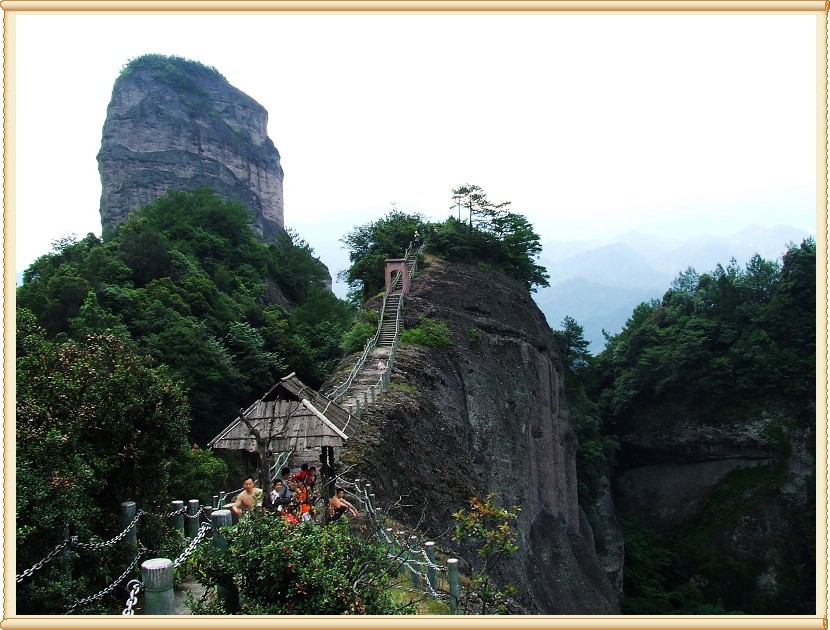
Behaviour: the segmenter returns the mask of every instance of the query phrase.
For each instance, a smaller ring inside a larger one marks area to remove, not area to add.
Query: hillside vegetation
[[[183,385],[192,413],[190,439],[203,445],[283,375],[293,371],[311,387],[317,387],[327,378],[342,357],[340,344],[344,330],[351,324],[352,309],[327,289],[328,272],[300,236],[283,231],[273,245],[260,244],[249,225],[250,213],[243,205],[224,200],[205,189],[189,193],[173,191],[149,206],[134,212],[105,243],[91,233],[80,241],[66,240],[55,244],[54,251],[37,259],[25,272],[17,294],[18,309],[31,312],[49,340],[82,342],[87,335],[108,332],[129,341],[134,350],[169,368],[171,376]]]
[[[611,489],[620,510],[618,482],[628,470],[650,466],[650,487],[657,487],[684,464],[697,465],[720,458],[724,463],[750,454],[761,466],[733,469],[702,502],[697,512],[678,527],[662,532],[643,515],[624,514],[625,568],[623,611],[632,614],[814,614],[815,606],[816,245],[812,239],[788,247],[780,263],[755,256],[741,269],[734,262],[699,275],[692,267],[678,276],[662,299],[639,304],[618,336],[608,336],[606,349],[596,357],[589,355],[581,326],[570,317],[555,334],[565,366],[570,421],[579,438],[578,467],[581,503],[597,532],[603,531],[597,501]],[[597,535],[598,548],[604,545],[603,535]],[[670,507],[654,505],[655,513]]]

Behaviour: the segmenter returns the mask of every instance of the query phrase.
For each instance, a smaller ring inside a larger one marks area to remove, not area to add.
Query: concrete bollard
[[[227,551],[227,541],[225,537],[219,533],[219,529],[232,525],[232,515],[230,510],[226,509],[221,509],[212,511],[211,518],[213,533],[213,544],[217,550],[223,553]],[[222,601],[229,612],[237,612],[240,608],[239,594],[234,584],[231,576],[221,576],[217,585],[217,596]]]
[[[212,514],[215,509],[211,506],[206,506],[202,508],[208,521],[212,522]],[[212,528],[206,533],[206,538],[212,538],[213,531]]]
[[[355,506],[360,513],[365,510],[364,502],[362,497],[362,493],[361,480],[356,478],[355,483]]]
[[[450,614],[461,614],[459,611],[459,596],[460,592],[459,585],[458,560],[454,558],[449,558],[447,561],[447,568],[449,587],[449,602]]]
[[[183,500],[173,500],[171,503],[171,509],[174,515],[169,518],[169,525],[176,530],[184,537],[184,515],[181,511],[184,506]]]
[[[171,560],[164,558],[156,558],[145,561],[141,566],[142,577],[145,593],[144,615],[175,615],[174,566]]]
[[[213,543],[216,548],[222,551],[227,551],[227,541],[224,536],[223,536],[218,533],[220,528],[232,525],[232,518],[230,510],[224,509],[214,510],[211,515],[211,520],[213,532]]]
[[[121,503],[121,515],[120,519],[121,527],[121,531],[125,530],[133,520],[137,512],[136,503],[133,501],[126,501]],[[137,523],[131,526],[124,539],[126,544],[137,549]]]
[[[419,560],[418,537],[413,535],[409,539],[408,543],[409,549],[409,557],[411,561],[409,565],[410,579],[414,588],[419,588],[420,584],[420,572],[418,568],[419,565],[413,563],[420,561]]]
[[[194,539],[198,533],[199,527],[199,513],[200,503],[198,499],[192,499],[188,501],[186,526],[187,538]]]
[[[437,577],[436,570],[434,567],[436,560],[435,545],[435,541],[428,541],[423,544],[429,564],[426,571],[427,579],[433,591],[437,589]]]
[[[395,549],[393,529],[391,528],[387,528],[383,530],[384,532],[384,537],[387,543],[388,549],[388,555],[393,556],[396,554]]]
[[[370,385],[370,393],[371,403],[373,404],[376,402],[375,385]]]
[[[219,509],[220,503],[220,499],[219,495],[213,495],[212,498],[212,506],[214,510]]]

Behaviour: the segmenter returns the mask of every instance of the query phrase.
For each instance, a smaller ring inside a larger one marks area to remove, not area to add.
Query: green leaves
[[[387,558],[385,545],[381,545],[371,531],[353,530],[345,520],[324,526],[309,523],[292,525],[282,518],[266,513],[253,513],[240,520],[239,524],[222,532],[228,543],[227,553],[221,553],[211,546],[202,547],[197,554],[196,564],[200,582],[209,587],[225,575],[241,593],[241,614],[307,614],[330,615],[355,614],[397,614],[392,598],[390,589],[396,566]],[[232,612],[222,607],[222,602],[207,602],[207,609],[219,607],[219,615]]]
[[[477,495],[469,500],[469,508],[460,510],[453,514],[455,521],[455,538],[472,544],[478,557],[482,559],[480,563],[471,563],[473,570],[464,601],[465,613],[470,611],[473,599],[479,600],[480,614],[487,614],[491,605],[497,613],[506,612],[502,600],[512,591],[512,587],[506,586],[501,590],[494,587],[492,583],[492,571],[505,556],[516,552],[520,547],[516,544],[517,532],[514,525],[521,509],[518,505],[508,510],[495,504],[495,493],[490,493],[483,502]]]
[[[406,344],[411,344],[434,348],[446,348],[451,347],[452,343],[449,332],[449,328],[445,322],[441,321],[422,315],[419,320],[419,326],[412,328],[404,329],[401,334],[401,343]]]
[[[783,258],[783,265],[754,256],[742,270],[734,260],[725,268],[719,264],[713,272],[699,275],[691,268],[680,274],[662,300],[638,305],[622,332],[610,339],[604,352],[597,359],[605,381],[601,397],[606,418],[628,419],[660,400],[693,407],[697,415],[720,421],[737,413],[746,413],[765,400],[789,408],[806,419],[814,413],[801,403],[814,395],[815,369],[815,245],[810,239],[799,247],[791,246]]]
[[[361,301],[364,301],[384,288],[384,261],[388,258],[402,258],[417,229],[422,231],[423,217],[418,214],[409,215],[394,208],[385,217],[354,229],[340,240],[350,252],[349,257],[352,264],[347,271],[341,272],[340,277],[352,287],[361,287]]]
[[[87,336],[109,331],[130,339],[158,364],[165,364],[184,385],[193,414],[191,437],[202,444],[214,436],[236,412],[291,370],[312,387],[317,387],[327,379],[342,355],[340,342],[353,310],[329,290],[330,275],[305,241],[294,232],[281,232],[270,246],[260,243],[250,227],[250,213],[243,205],[222,199],[205,188],[190,192],[174,191],[132,214],[105,243],[91,234],[79,242],[72,236],[55,243],[53,251],[37,260],[24,274],[24,284],[17,289],[18,305],[32,312],[50,340],[59,335],[81,341]]]

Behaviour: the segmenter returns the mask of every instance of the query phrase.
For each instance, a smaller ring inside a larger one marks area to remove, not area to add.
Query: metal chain
[[[129,593],[126,605],[122,612],[122,616],[132,616],[136,613],[133,610],[133,606],[137,605],[137,595],[143,587],[143,583],[134,579],[127,583],[127,589]]]
[[[101,543],[82,543],[75,541],[72,544],[73,547],[90,550],[100,550],[106,548],[115,544],[125,537],[129,531],[133,528],[141,517],[146,513],[142,511],[138,511],[138,512],[129,525],[121,532],[109,541]]]
[[[119,577],[111,584],[98,593],[82,600],[79,600],[70,605],[67,610],[67,614],[71,614],[73,610],[79,606],[86,604],[101,598],[109,593],[126,578],[136,565],[142,556],[147,550],[141,543],[139,546],[139,551],[131,563]]]
[[[179,566],[194,552],[196,548],[204,539],[208,531],[212,529],[211,525],[207,523],[202,523],[198,532],[183,553],[173,562],[174,568]]]
[[[165,518],[169,519],[180,514],[186,513],[186,506],[165,515]]]
[[[66,541],[61,543],[51,551],[42,559],[30,568],[25,570],[20,574],[16,576],[16,582],[18,583],[22,582],[25,578],[30,577],[35,571],[39,570],[56,556],[66,547],[67,543]]]

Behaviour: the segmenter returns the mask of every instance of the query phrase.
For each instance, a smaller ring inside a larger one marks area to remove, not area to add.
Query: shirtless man
[[[346,511],[350,511],[353,518],[357,518],[359,516],[355,507],[344,498],[345,492],[342,488],[337,488],[333,497],[329,501],[329,522],[339,520]]]
[[[253,510],[261,496],[262,490],[254,488],[254,482],[253,477],[249,475],[243,479],[243,490],[237,496],[235,502],[229,507],[237,516],[241,516],[245,512],[249,512]]]

